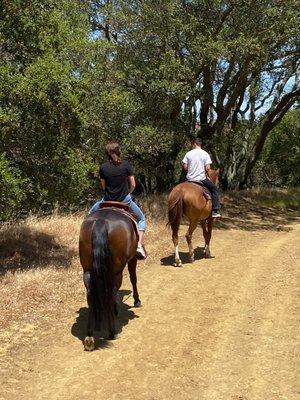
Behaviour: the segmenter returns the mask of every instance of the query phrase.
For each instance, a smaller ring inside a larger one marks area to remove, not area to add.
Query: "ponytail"
[[[121,159],[121,155],[120,148],[118,143],[114,141],[107,143],[105,150],[106,148],[106,153],[109,159],[112,163],[116,165],[120,165],[122,161]]]

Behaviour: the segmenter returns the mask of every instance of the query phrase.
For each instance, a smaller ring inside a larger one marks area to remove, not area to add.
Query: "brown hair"
[[[202,139],[199,137],[195,137],[197,138],[191,138],[190,140],[191,144],[196,144],[198,146],[202,146]]]
[[[120,147],[117,141],[112,141],[107,144],[105,149],[106,151],[106,153],[110,161],[112,161],[115,165],[119,165],[122,162],[121,157]]]

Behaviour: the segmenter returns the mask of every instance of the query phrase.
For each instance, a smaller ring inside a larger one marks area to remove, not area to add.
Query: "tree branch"
[[[230,86],[231,85],[234,78],[231,81],[230,78],[235,64],[233,60],[230,60],[230,62],[223,79],[223,84],[219,90],[216,101],[216,110],[217,114],[219,114],[223,112],[223,105],[225,97],[226,97],[227,91]],[[235,77],[238,78],[238,74],[236,74]]]
[[[203,86],[202,90],[203,94],[201,97],[201,104],[200,119],[201,125],[207,125],[208,121],[208,115],[211,105],[212,107],[213,101],[213,93],[212,84],[211,69],[208,65],[204,67],[203,72]]]
[[[252,157],[248,161],[246,165],[243,180],[240,185],[240,187],[245,186],[255,164],[259,157],[261,153],[267,137],[271,130],[281,121],[283,117],[286,113],[292,106],[300,96],[300,88],[283,96],[282,98],[276,106],[267,116],[267,118],[264,122],[260,133],[254,145]]]

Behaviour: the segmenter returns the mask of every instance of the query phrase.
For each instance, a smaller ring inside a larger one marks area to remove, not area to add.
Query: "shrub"
[[[4,152],[0,156],[0,220],[6,220],[16,215],[19,211],[21,203],[24,198],[24,194],[23,189],[28,182],[26,179],[22,178],[20,172],[16,168],[12,166],[6,158]]]

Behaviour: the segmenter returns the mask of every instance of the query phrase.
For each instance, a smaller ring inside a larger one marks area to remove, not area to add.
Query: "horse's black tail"
[[[111,329],[114,319],[114,284],[112,258],[108,244],[108,231],[106,223],[99,220],[94,223],[92,234],[93,260],[93,265],[91,273],[91,292],[93,301],[93,310],[95,314],[95,319],[98,325],[103,325]]]

